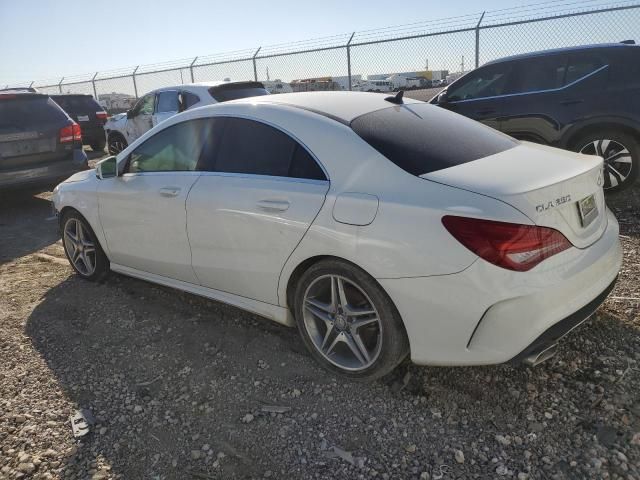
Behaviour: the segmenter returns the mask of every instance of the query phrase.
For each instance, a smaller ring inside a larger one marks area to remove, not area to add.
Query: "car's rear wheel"
[[[638,177],[640,166],[640,146],[636,138],[631,135],[622,132],[610,131],[605,130],[581,137],[575,144],[575,150],[584,154],[601,156],[604,160],[604,179],[603,187],[608,192],[614,192],[623,190],[631,186]]]
[[[62,219],[62,239],[65,253],[71,265],[78,275],[88,280],[95,281],[102,279],[109,271],[109,261],[101,247],[93,231],[84,218],[78,212],[72,211],[65,213]]]
[[[325,368],[331,371],[356,380],[370,381],[389,373],[405,358],[409,351],[409,345],[405,330],[398,312],[388,296],[376,281],[366,273],[349,263],[337,260],[326,260],[313,265],[301,277],[295,292],[295,315],[298,328],[305,344],[315,359]]]
[[[116,155],[126,148],[128,144],[126,140],[122,134],[115,132],[111,132],[108,136],[108,153],[112,155]]]

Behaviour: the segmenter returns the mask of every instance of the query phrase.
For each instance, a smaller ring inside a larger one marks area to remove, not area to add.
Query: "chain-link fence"
[[[100,100],[112,97],[134,99],[157,88],[188,83],[228,79],[264,81],[269,90],[278,81],[280,91],[335,90],[356,90],[371,89],[387,91],[403,88],[426,88],[449,80],[490,60],[524,52],[593,43],[616,42],[631,39],[640,39],[640,2],[630,0],[613,3],[599,0],[561,0],[410,24],[335,36],[168,62],[163,64],[147,65],[50,81],[30,82],[5,87],[33,86],[46,93],[77,93],[90,94]]]

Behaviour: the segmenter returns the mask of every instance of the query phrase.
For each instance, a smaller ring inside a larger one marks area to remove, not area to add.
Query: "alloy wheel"
[[[75,268],[84,276],[90,276],[96,271],[96,249],[89,233],[81,221],[75,218],[70,218],[66,223],[64,228],[63,237],[64,244],[69,258]]]
[[[110,139],[108,146],[108,150],[111,155],[116,155],[125,149],[127,146],[124,141],[123,141],[118,138],[115,139],[111,140]]]
[[[303,298],[303,316],[304,326],[316,350],[327,360],[342,369],[352,371],[364,370],[372,365],[379,357],[382,345],[382,324],[377,310],[368,295],[353,281],[338,275],[324,275],[314,280],[307,289]]]
[[[614,140],[604,139],[600,139],[591,142],[585,145],[581,148],[580,153],[601,156],[604,160],[604,188],[607,189],[619,186],[624,183],[631,173],[633,167],[631,154],[629,149],[622,144]]]

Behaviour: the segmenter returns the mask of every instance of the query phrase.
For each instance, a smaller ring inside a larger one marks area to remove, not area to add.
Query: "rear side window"
[[[509,88],[512,77],[513,65],[510,63],[501,63],[481,68],[467,75],[451,86],[448,90],[448,97],[450,101],[454,101],[467,100],[497,96],[509,93]]]
[[[410,174],[418,176],[469,162],[510,149],[519,144],[516,140],[479,123],[435,106],[427,104],[410,104],[399,107],[391,107],[369,113],[356,118],[351,123],[351,128],[365,141],[389,160]]]
[[[246,119],[236,118],[226,118],[213,170],[220,172],[238,173],[323,180],[327,179],[321,168],[305,149],[289,136],[281,131],[262,123]]]
[[[190,92],[183,91],[182,93],[184,100],[186,108],[186,109],[190,108],[194,105],[200,101],[200,98],[196,95]]]
[[[234,83],[224,84],[209,88],[210,95],[218,102],[224,102],[243,98],[266,95],[269,93],[260,82],[236,82]]]
[[[565,85],[570,84],[594,72],[603,66],[604,64],[600,58],[587,54],[576,54],[571,56],[566,72]]]
[[[64,125],[69,122],[67,115],[53,100],[45,96],[24,94],[19,94],[12,98],[6,98],[9,96],[0,96],[0,134],[24,132],[45,128],[49,126]]]
[[[151,137],[135,149],[130,155],[128,161],[128,173],[175,171],[192,171],[196,170],[202,150],[206,147],[211,130],[209,119],[197,119],[176,124],[161,131]]]
[[[530,58],[519,62],[519,81],[516,89],[516,93],[523,93],[548,90],[559,88],[564,85],[565,74],[567,66],[568,57],[565,55],[555,55],[549,56]]]

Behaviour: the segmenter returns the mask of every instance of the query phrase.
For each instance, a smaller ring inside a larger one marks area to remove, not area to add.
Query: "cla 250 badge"
[[[548,210],[570,202],[571,200],[571,195],[567,195],[555,199],[555,200],[543,203],[536,206],[536,210],[539,214]]]

